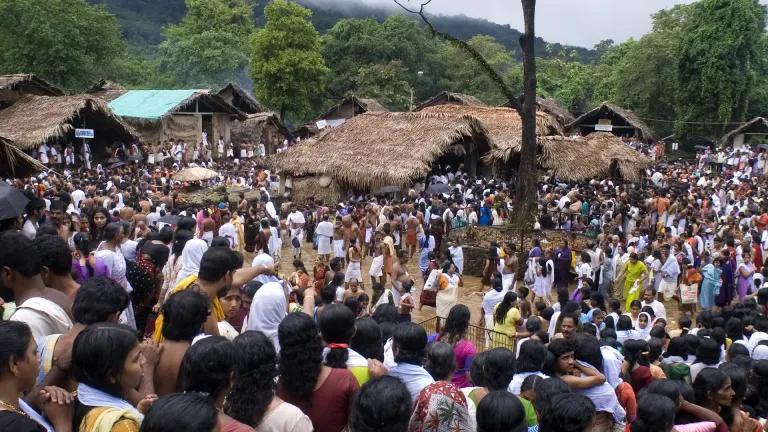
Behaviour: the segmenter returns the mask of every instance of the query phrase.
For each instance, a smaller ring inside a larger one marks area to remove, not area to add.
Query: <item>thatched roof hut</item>
[[[642,177],[642,171],[652,164],[651,160],[623,143],[619,138],[612,134],[603,132],[596,132],[583,137],[574,138],[559,136],[542,136],[538,138],[538,165],[540,169],[550,171],[553,175],[566,180],[577,181],[603,177],[620,177],[632,182],[638,182]],[[508,147],[494,149],[486,156],[486,161],[497,164],[507,164],[513,161],[519,154],[519,149]]]
[[[13,74],[9,75],[0,75],[0,109],[7,107],[11,105],[24,96],[28,95],[47,96],[59,96],[63,95],[62,90],[49,83],[43,79],[33,74]]]
[[[458,105],[469,106],[488,107],[488,105],[474,96],[458,93],[444,91],[417,105],[414,111],[420,111],[428,107],[447,105]]]
[[[610,132],[616,135],[622,135],[629,134],[641,140],[651,140],[655,139],[655,134],[648,124],[638,117],[635,113],[630,110],[622,108],[604,101],[602,104],[579,117],[568,125],[569,130],[579,131],[584,136],[596,131],[601,131]]]
[[[400,112],[378,112],[362,114],[348,120],[344,124],[324,131],[315,138],[304,141],[284,152],[271,156],[267,164],[278,171],[303,175],[329,176],[344,185],[354,189],[367,190],[389,185],[408,185],[415,179],[425,176],[430,172],[433,162],[440,157],[449,153],[464,154],[469,146],[479,148],[488,147],[483,126],[477,118],[469,115],[454,115],[437,112],[405,113]]]
[[[311,137],[317,134],[320,130],[316,124],[323,119],[329,126],[334,127],[342,123],[346,120],[367,112],[388,112],[389,110],[383,105],[374,99],[366,98],[360,98],[354,95],[351,95],[344,98],[337,104],[315,118],[311,121],[296,128],[293,134],[303,139]]]
[[[264,110],[260,102],[247,91],[236,84],[230,83],[216,93],[223,98],[223,99],[237,108],[241,111],[247,114],[253,114],[261,112]]]
[[[761,117],[756,117],[724,135],[721,140],[720,145],[723,146],[731,146],[734,148],[742,147],[748,139],[747,135],[768,135],[768,119]]]
[[[24,150],[36,148],[45,142],[64,141],[74,141],[74,128],[83,128],[94,129],[95,137],[91,143],[106,146],[116,141],[129,142],[137,138],[136,132],[112,112],[104,101],[89,95],[53,96],[29,96],[25,97],[12,106],[0,112],[0,135]]]
[[[231,135],[231,141],[238,144],[243,141],[248,141],[252,143],[264,142],[267,155],[274,153],[284,139],[288,139],[291,135],[276,113],[268,112],[259,112],[261,113],[251,114],[244,121],[235,121],[232,126]]]
[[[564,107],[558,103],[555,99],[550,97],[548,98],[537,96],[537,111],[544,112],[553,116],[553,119],[561,124],[563,128],[575,120],[575,117]],[[504,107],[512,107],[510,103],[508,101],[500,106]]]
[[[93,95],[109,102],[125,94],[128,90],[118,83],[111,81],[102,79],[86,91],[86,93]]]
[[[38,173],[48,169],[36,159],[30,156],[6,139],[0,136],[0,178],[13,177],[24,177]]]

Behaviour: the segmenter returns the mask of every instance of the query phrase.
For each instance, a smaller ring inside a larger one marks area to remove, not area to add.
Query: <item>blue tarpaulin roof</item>
[[[178,106],[178,105],[199,91],[191,88],[184,90],[131,90],[110,102],[109,106],[116,115],[123,117],[128,117],[150,119],[159,119]]]

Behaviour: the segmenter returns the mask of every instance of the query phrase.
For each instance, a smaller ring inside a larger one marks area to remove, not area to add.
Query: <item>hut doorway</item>
[[[202,117],[202,130],[206,135],[208,144],[215,143],[217,137],[214,136],[213,125],[213,116],[209,114],[204,114],[200,117]]]

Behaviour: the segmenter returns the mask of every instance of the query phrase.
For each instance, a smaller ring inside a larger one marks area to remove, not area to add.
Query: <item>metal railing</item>
[[[514,352],[516,348],[516,337],[510,337],[505,334],[491,330],[488,330],[483,327],[470,324],[467,330],[465,338],[474,344],[477,352],[482,352],[494,348],[506,348]],[[428,335],[440,332],[441,326],[445,319],[438,316],[434,317],[418,323],[417,324],[423,327]]]

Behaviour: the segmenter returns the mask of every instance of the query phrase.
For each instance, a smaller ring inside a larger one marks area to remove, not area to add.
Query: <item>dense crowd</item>
[[[475,314],[459,299],[465,280],[463,246],[451,232],[470,226],[502,226],[508,223],[516,185],[506,179],[469,175],[461,167],[441,166],[409,190],[375,196],[354,192],[338,203],[292,201],[290,188],[277,200],[279,178],[247,156],[237,164],[218,162],[222,175],[203,184],[236,186],[246,192],[207,198],[200,204],[185,204],[183,186],[171,178],[177,167],[148,164],[138,158],[124,166],[51,172],[30,179],[10,179],[0,192],[26,195],[23,213],[0,220],[0,297],[4,300],[0,334],[0,430],[19,431],[388,431],[761,431],[768,416],[768,288],[763,288],[768,232],[764,152],[736,152],[722,160],[718,154],[703,153],[693,162],[656,163],[640,185],[607,178],[575,183],[543,178],[528,251],[513,242],[490,242],[480,285],[481,307]],[[412,321],[412,311],[432,306],[441,324],[435,333]],[[547,241],[547,230],[564,230],[563,240]],[[304,263],[311,248],[317,250],[316,262]]]

